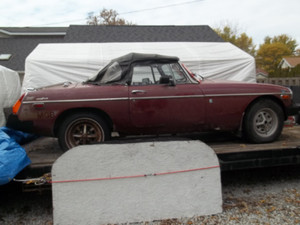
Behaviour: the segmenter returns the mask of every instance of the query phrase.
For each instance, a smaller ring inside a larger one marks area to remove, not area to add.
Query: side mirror
[[[175,86],[175,83],[173,79],[169,79],[171,78],[168,76],[161,76],[159,82],[159,84],[166,84],[170,86]]]

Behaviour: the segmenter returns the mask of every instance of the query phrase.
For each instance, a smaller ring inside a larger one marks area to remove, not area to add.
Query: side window
[[[186,83],[187,79],[183,70],[179,65],[174,63],[175,64],[171,64],[171,68],[175,79],[176,81],[176,83]]]
[[[154,78],[152,71],[151,66],[143,66],[137,65],[133,67],[133,71],[131,84],[134,85],[146,85],[153,84],[155,83]]]
[[[187,83],[187,81],[188,81],[182,68],[176,63],[171,63],[173,64],[165,64],[161,66],[161,68],[163,72],[166,76],[168,76],[173,79],[175,79],[176,83]]]
[[[159,81],[162,75],[161,74],[159,71],[158,67],[159,66],[155,65],[152,67],[155,80],[155,83],[159,83]]]
[[[165,76],[170,76],[168,77],[173,78],[172,70],[171,69],[170,64],[163,64],[161,67],[162,70]]]
[[[186,83],[189,81],[186,77],[185,73],[181,67],[176,63],[168,63],[164,64],[140,65],[135,65],[133,66],[132,75],[131,85],[149,85],[158,84],[160,83],[160,79],[162,76],[166,76],[170,77],[171,81],[175,79],[176,83],[180,84],[181,83]]]

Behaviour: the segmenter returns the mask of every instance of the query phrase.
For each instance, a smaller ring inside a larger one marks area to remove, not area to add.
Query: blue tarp
[[[27,141],[33,139],[33,135],[14,130],[6,127],[0,127],[0,186],[9,182],[24,168],[31,163],[31,162],[26,153],[26,152],[19,144],[25,143]]]

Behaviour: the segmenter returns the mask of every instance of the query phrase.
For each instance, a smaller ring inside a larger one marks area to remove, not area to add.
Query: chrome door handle
[[[132,90],[131,94],[132,92],[132,94],[141,93],[146,93],[146,91],[144,90]]]

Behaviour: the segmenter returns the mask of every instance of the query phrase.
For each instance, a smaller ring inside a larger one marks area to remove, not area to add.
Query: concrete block
[[[53,165],[52,172],[53,208],[54,224],[109,224],[159,220],[164,219],[188,217],[214,214],[222,212],[222,199],[219,162],[215,153],[210,147],[199,141],[167,141],[165,142],[151,142],[120,144],[102,144],[76,147],[63,154]]]

